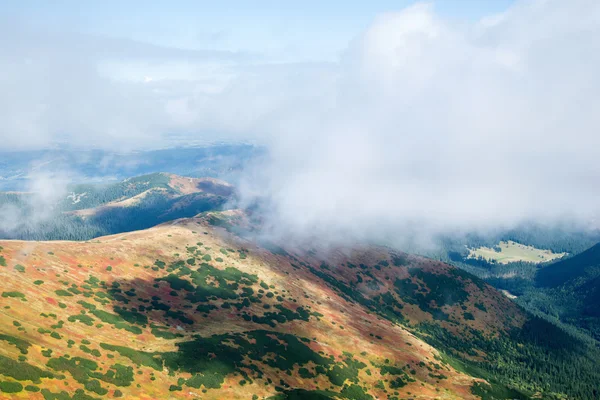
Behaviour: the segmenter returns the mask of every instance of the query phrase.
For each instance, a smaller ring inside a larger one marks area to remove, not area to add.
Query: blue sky
[[[41,0],[32,1],[4,2],[0,8],[8,19],[42,29],[88,33],[103,36],[123,38],[165,46],[190,49],[215,49],[255,53],[271,61],[314,61],[333,60],[347,47],[350,40],[366,29],[376,16],[385,12],[401,10],[415,2],[402,0],[356,1],[320,1],[316,0],[300,1],[169,1],[84,1],[66,0],[49,2]],[[512,4],[511,0],[441,0],[434,3],[437,14],[458,24],[469,23],[482,17],[504,11]]]

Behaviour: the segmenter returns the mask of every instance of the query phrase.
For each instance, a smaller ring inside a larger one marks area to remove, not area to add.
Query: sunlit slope
[[[157,215],[169,213],[181,208],[199,198],[222,203],[233,194],[233,187],[225,181],[212,178],[198,178],[186,177],[165,173],[156,173],[127,179],[119,183],[108,185],[74,185],[73,190],[61,204],[62,209],[75,215],[87,218],[116,209],[131,208],[142,206],[149,207],[145,203],[161,201],[166,203]]]
[[[531,316],[493,288],[473,276],[442,263],[377,247],[323,248],[314,243],[304,249],[279,247],[253,234],[251,219],[239,211],[210,212],[197,218],[177,220],[146,230],[104,237],[88,242],[0,242],[2,290],[0,301],[0,393],[2,398],[77,399],[125,397],[135,399],[177,398],[376,399],[483,398],[487,399],[545,397],[593,399],[600,376],[596,369],[599,354],[547,322]]]
[[[101,238],[87,243],[6,241],[2,243],[0,338],[1,398],[63,399],[114,398],[262,398],[293,395],[355,399],[386,398],[470,398],[474,379],[450,367],[436,350],[404,329],[342,294],[312,270],[321,267],[310,259],[299,265],[285,254],[275,254],[213,227],[199,218],[162,225],[148,230]],[[394,265],[390,254],[378,252],[379,261]],[[423,314],[415,314],[415,319],[426,318]]]

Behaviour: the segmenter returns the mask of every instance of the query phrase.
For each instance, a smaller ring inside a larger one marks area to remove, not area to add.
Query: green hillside
[[[597,398],[599,350],[548,322],[531,315],[478,278],[443,263],[372,246],[326,249],[316,245],[304,250],[253,239],[253,224],[244,213],[232,211],[223,213],[210,213],[145,230],[100,238],[91,242],[1,242],[3,284],[0,313],[0,340],[7,344],[0,348],[0,390],[6,398],[59,399],[147,398],[276,399],[330,398],[367,400],[382,399],[456,399]]]

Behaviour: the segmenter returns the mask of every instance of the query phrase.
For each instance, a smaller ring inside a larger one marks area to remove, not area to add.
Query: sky
[[[348,45],[349,41],[368,26],[376,16],[384,12],[403,9],[414,2],[408,0],[344,1],[339,0],[325,1],[312,0],[299,2],[226,0],[222,1],[193,1],[151,2],[135,0],[126,2],[113,0],[84,2],[83,1],[38,1],[5,2],[3,15],[24,24],[45,29],[74,32],[116,38],[128,39],[156,45],[181,49],[205,50],[209,49],[254,54],[262,60],[271,62],[334,61]],[[483,16],[503,11],[513,2],[508,0],[477,1],[473,0],[444,0],[437,3],[436,8],[441,14],[458,22],[470,22]]]
[[[321,1],[291,2],[267,1],[176,1],[172,2],[118,1],[36,1],[2,2],[0,6],[0,43],[4,50],[0,57],[0,116],[4,121],[0,128],[6,149],[24,149],[68,143],[72,146],[132,149],[140,147],[165,147],[182,137],[188,140],[227,138],[234,132],[247,137],[265,129],[253,125],[257,117],[279,100],[258,92],[253,104],[261,110],[232,110],[218,103],[217,97],[225,98],[240,83],[250,85],[253,77],[283,74],[306,74],[335,68],[355,40],[382,15],[410,7],[414,2],[406,0],[361,2]],[[485,1],[445,0],[430,4],[438,15],[461,29],[468,29],[480,19],[503,12],[513,4],[506,0]],[[287,77],[285,85],[293,83],[293,78]]]
[[[466,1],[299,2],[283,7],[281,2],[153,2],[51,2],[3,2],[0,36],[0,136],[5,149],[31,149],[65,142],[73,146],[126,150],[167,146],[176,140],[219,139],[256,142],[267,147],[271,156],[249,170],[240,188],[245,202],[261,198],[269,204],[271,224],[285,234],[320,234],[324,237],[354,236],[423,230],[425,236],[440,232],[483,230],[493,227],[510,227],[526,219],[554,222],[567,219],[587,224],[600,212],[600,134],[600,3],[596,0],[564,0]]]

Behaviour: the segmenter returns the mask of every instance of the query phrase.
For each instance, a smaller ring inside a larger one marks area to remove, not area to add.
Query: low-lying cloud
[[[269,199],[272,226],[296,234],[319,233],[330,238],[422,235],[513,226],[528,219],[552,223],[568,220],[588,224],[598,213],[600,202],[598,149],[600,145],[600,78],[600,4],[592,1],[535,1],[519,3],[502,15],[491,17],[471,26],[455,26],[437,16],[431,4],[419,4],[399,12],[382,15],[352,43],[340,61],[323,75],[300,80],[301,90],[284,93],[298,101],[273,113],[268,141],[273,157],[249,180],[250,194]]]
[[[173,132],[185,132],[190,137],[214,134],[234,140],[250,140],[265,145],[271,154],[249,170],[240,190],[246,205],[259,199],[268,209],[268,225],[273,235],[319,236],[334,239],[421,235],[509,227],[528,219],[553,223],[568,220],[586,224],[594,219],[600,209],[600,160],[597,155],[600,144],[600,3],[593,0],[541,0],[518,2],[506,12],[471,24],[458,24],[440,17],[432,4],[424,3],[379,16],[367,30],[354,39],[336,63],[292,64],[266,64],[229,54],[210,54],[210,60],[188,60],[185,56],[138,50],[135,63],[109,63],[103,58],[94,58],[94,63],[49,63],[52,69],[34,63],[25,69],[0,68],[46,89],[31,98],[19,96],[13,102],[7,94],[20,90],[16,81],[0,83],[0,115],[5,115],[2,139],[12,137],[15,144],[54,140],[66,134],[85,146],[84,134],[105,146],[142,146],[151,143],[166,144]],[[140,65],[157,65],[156,57],[188,65],[184,79],[171,69],[160,82],[146,81],[122,80]],[[44,77],[49,70],[57,81],[50,87]],[[209,70],[211,74],[189,78],[194,72]],[[70,82],[60,68],[73,72]],[[33,74],[32,80],[20,74]]]
[[[33,171],[27,177],[27,184],[24,192],[8,192],[0,205],[0,234],[11,237],[17,232],[35,231],[39,226],[54,219],[59,215],[58,205],[66,197],[68,185],[74,178],[70,172],[53,170],[55,171]]]

